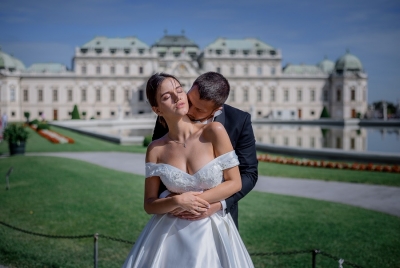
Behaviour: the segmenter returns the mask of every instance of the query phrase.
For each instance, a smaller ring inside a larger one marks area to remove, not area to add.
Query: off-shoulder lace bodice
[[[209,162],[194,174],[191,175],[171,165],[162,163],[152,163],[150,162],[146,163],[146,177],[159,176],[162,181],[169,191],[176,193],[181,193],[189,191],[200,191],[210,189],[215,187],[223,181],[223,170],[239,165],[238,157],[233,150],[216,158]]]

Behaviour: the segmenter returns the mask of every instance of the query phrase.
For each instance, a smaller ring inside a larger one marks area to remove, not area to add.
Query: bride
[[[154,214],[140,235],[122,267],[225,267],[253,267],[251,259],[242,241],[230,214],[223,216],[216,213],[205,219],[194,221],[183,219],[173,216],[169,212],[179,209],[188,211],[196,215],[207,210],[211,204],[227,198],[241,189],[241,181],[238,166],[239,162],[231,144],[225,129],[220,123],[214,122],[206,125],[193,123],[186,115],[189,107],[187,97],[180,83],[174,76],[163,73],[156,73],[148,80],[146,88],[146,95],[153,110],[169,128],[169,132],[161,138],[152,142],[147,149],[146,160],[146,174],[144,204],[145,211],[150,214]],[[166,198],[158,198],[158,192],[161,180],[169,191],[177,194]]]

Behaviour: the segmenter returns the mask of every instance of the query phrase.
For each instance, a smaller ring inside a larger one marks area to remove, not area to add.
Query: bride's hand
[[[187,192],[182,194],[174,196],[179,207],[194,214],[195,215],[200,215],[199,211],[200,212],[208,211],[206,210],[211,206],[208,202],[203,199],[199,197],[196,196],[200,194],[203,192]]]

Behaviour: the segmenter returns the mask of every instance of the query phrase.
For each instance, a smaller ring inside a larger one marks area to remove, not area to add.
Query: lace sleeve
[[[145,164],[145,176],[146,178],[154,176],[160,176],[161,172],[160,168],[161,169],[160,165],[153,163],[149,162]]]
[[[231,151],[218,157],[218,162],[221,168],[221,170],[225,170],[226,169],[231,168],[240,164],[240,163],[236,154],[235,151]]]

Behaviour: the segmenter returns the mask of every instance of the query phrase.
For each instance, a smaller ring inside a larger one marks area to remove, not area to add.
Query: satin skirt
[[[237,230],[233,220],[228,213],[224,218],[215,212],[211,217],[196,221],[190,221],[177,218],[168,214],[158,215],[154,215],[147,224],[134,245],[127,258],[123,266],[125,268],[141,268],[145,267],[170,268],[182,267],[189,268],[201,268],[210,267],[215,268],[219,267],[223,268],[232,267],[239,268],[254,267],[251,259]]]

